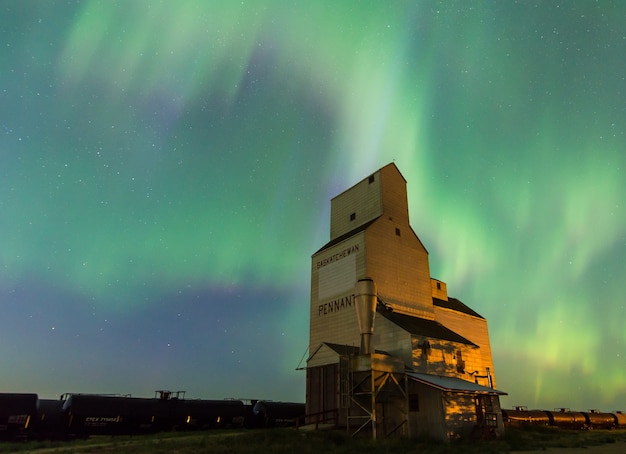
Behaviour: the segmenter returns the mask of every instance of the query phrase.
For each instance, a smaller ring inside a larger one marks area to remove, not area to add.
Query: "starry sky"
[[[626,3],[614,1],[473,0],[421,1],[212,1],[20,0],[0,3],[0,392],[35,392],[46,398],[65,392],[102,392],[152,396],[155,389],[185,390],[190,397],[225,397],[304,401],[304,372],[295,370],[307,353],[311,255],[329,240],[330,199],[391,161],[407,179],[411,225],[429,251],[432,276],[447,283],[449,292],[488,319],[498,387],[510,394],[501,401],[507,407],[626,410],[626,136]]]

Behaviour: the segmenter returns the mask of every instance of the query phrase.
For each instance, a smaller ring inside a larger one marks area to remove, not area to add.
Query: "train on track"
[[[601,412],[597,410],[591,410],[587,412],[573,411],[566,408],[562,408],[551,411],[545,410],[529,410],[525,407],[516,407],[513,409],[502,409],[502,415],[505,424],[513,426],[536,425],[550,426],[567,429],[626,429],[626,414],[620,411],[610,412]]]
[[[130,435],[179,430],[202,430],[216,428],[261,428],[279,426],[296,426],[305,413],[305,405],[301,403],[230,399],[220,400],[207,400],[185,399],[184,392],[157,391],[154,398],[142,398],[114,395],[82,394],[63,394],[59,400],[41,399],[35,394],[0,393],[0,440],[30,440],[83,438],[95,435]]]

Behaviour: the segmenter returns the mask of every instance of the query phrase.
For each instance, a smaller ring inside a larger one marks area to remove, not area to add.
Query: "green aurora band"
[[[2,114],[4,137],[0,150],[0,296],[11,294],[17,282],[30,279],[70,291],[95,309],[112,310],[120,319],[151,308],[155,300],[199,287],[287,295],[271,322],[263,310],[249,318],[276,331],[288,325],[291,333],[280,359],[281,371],[291,379],[286,398],[302,400],[303,373],[292,371],[307,344],[310,255],[328,240],[329,199],[388,162],[395,161],[408,183],[412,226],[430,252],[431,275],[448,283],[449,292],[488,318],[498,386],[511,395],[503,401],[508,406],[626,409],[626,309],[624,281],[626,274],[626,152],[625,32],[626,5],[618,2],[445,1],[403,2],[310,1],[234,2],[191,0],[175,2],[139,1],[28,2],[7,6],[2,19],[4,82],[0,102],[11,108]],[[6,345],[0,349],[12,368],[19,359]],[[17,378],[0,385],[18,389]]]

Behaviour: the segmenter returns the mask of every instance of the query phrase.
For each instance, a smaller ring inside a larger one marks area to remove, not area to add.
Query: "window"
[[[463,358],[461,350],[457,350],[456,357],[456,368],[458,373],[465,373],[465,362]]]
[[[437,282],[437,286],[436,284],[438,290],[441,290],[441,283],[439,282]]]
[[[397,236],[401,236],[400,229],[398,228],[395,229],[395,233]]]
[[[430,354],[431,350],[431,346],[428,340],[425,340],[422,344],[418,344],[418,346],[421,350],[421,356],[427,360],[428,360],[428,355]]]
[[[409,411],[416,412],[420,411],[419,410],[419,398],[418,394],[414,393],[413,393],[409,395]]]
[[[375,181],[375,177],[374,175],[370,175],[369,178],[369,180],[368,180],[370,184],[374,182]]]
[[[355,220],[356,216],[356,213],[351,213],[350,216],[350,221],[351,221]]]

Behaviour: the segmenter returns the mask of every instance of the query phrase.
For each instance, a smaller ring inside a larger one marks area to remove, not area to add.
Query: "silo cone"
[[[371,354],[371,337],[373,333],[374,325],[374,319],[377,301],[376,285],[371,278],[359,279],[355,286],[355,304],[361,340],[360,355],[367,355]]]

